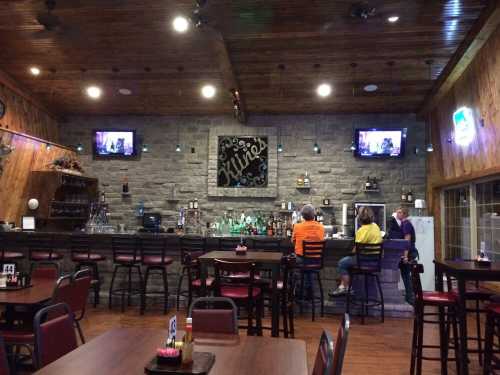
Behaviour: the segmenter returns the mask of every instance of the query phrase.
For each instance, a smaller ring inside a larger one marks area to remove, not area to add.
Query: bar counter
[[[155,234],[138,232],[128,233],[99,233],[87,234],[90,238],[91,250],[97,251],[106,257],[106,261],[98,263],[102,281],[101,295],[106,296],[113,269],[111,240],[114,235],[139,237],[158,236],[164,236],[167,240],[168,255],[174,259],[174,263],[168,267],[169,281],[169,289],[172,300],[175,296],[180,269],[180,258],[179,235],[163,233]],[[403,252],[402,246],[398,241],[386,240],[384,244],[384,254],[381,279],[386,305],[386,312],[388,316],[393,315],[397,316],[406,315],[411,312],[410,306],[405,303],[401,289],[398,265],[399,259]],[[324,262],[325,266],[321,275],[325,289],[325,304],[328,311],[343,311],[343,299],[337,299],[333,300],[327,297],[326,292],[336,287],[337,274],[336,267],[339,260],[343,257],[351,254],[354,243],[353,238],[335,239],[326,239],[326,250]],[[61,264],[63,272],[72,272],[75,268],[70,256],[71,238],[73,234],[81,235],[86,233],[78,232],[12,232],[0,232],[0,247],[5,250],[15,250],[25,252],[27,258],[28,250],[27,245],[29,237],[36,233],[49,234],[53,237],[54,249],[64,254],[64,259]],[[207,251],[218,250],[218,240],[221,236],[208,236],[207,241]],[[294,250],[290,238],[281,238],[281,246],[284,252]],[[244,239],[256,238],[267,239],[277,237],[259,236],[243,236]],[[30,268],[27,259],[19,265],[25,269]]]

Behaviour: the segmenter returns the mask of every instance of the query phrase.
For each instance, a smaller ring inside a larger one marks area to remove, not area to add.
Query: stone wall
[[[247,127],[276,128],[278,142],[283,145],[284,151],[277,156],[277,177],[278,193],[276,198],[234,197],[208,197],[209,130],[215,126],[226,128],[229,133],[244,128],[231,117],[181,117],[85,116],[71,117],[59,125],[63,144],[74,145],[81,143],[85,146],[81,159],[87,174],[99,178],[100,185],[106,192],[113,223],[125,223],[130,227],[135,227],[140,221],[134,216],[139,202],[143,201],[147,210],[162,212],[166,225],[175,225],[177,217],[177,211],[180,206],[187,206],[188,201],[195,198],[199,200],[202,222],[210,221],[232,207],[239,216],[241,210],[266,212],[278,210],[282,200],[297,203],[311,202],[319,206],[324,198],[330,198],[333,208],[326,212],[327,221],[332,212],[340,223],[342,202],[350,204],[356,201],[385,202],[388,206],[388,214],[399,205],[402,186],[413,191],[415,197],[424,198],[426,180],[425,159],[425,123],[417,122],[414,115],[394,115],[355,115],[251,116]],[[408,140],[406,156],[401,160],[363,160],[355,158],[349,150],[353,136],[353,129],[359,127],[408,127]],[[135,160],[94,160],[92,156],[91,130],[97,128],[136,128],[141,141],[149,145],[149,152],[141,155]],[[295,188],[296,178],[305,171],[309,171],[312,188],[308,191],[300,191]],[[381,192],[365,194],[363,190],[367,176],[379,178]],[[131,197],[122,197],[121,192],[122,179],[128,177]],[[313,144],[317,141],[321,149],[320,155],[313,152]],[[182,152],[175,152],[176,144],[181,144]],[[419,146],[420,152],[415,155],[414,148]]]

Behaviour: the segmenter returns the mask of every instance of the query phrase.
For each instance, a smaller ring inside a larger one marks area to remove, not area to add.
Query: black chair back
[[[130,261],[135,262],[139,261],[139,255],[137,239],[135,236],[112,236],[112,242],[113,258],[116,263],[118,257],[130,257]]]
[[[319,345],[314,364],[312,375],[333,375],[334,344],[333,339],[329,332],[324,330],[321,336]]]
[[[248,286],[248,296],[253,296],[253,289],[255,285],[255,271],[256,267],[255,263],[249,262],[233,262],[216,259],[214,260],[215,280],[214,292],[215,296],[221,296],[221,287],[226,286]],[[231,276],[235,274],[246,276],[236,278]]]
[[[323,269],[324,263],[324,256],[326,244],[326,241],[309,241],[303,240],[303,252],[304,264],[308,270],[319,270]]]
[[[33,252],[44,252],[49,254],[49,259],[51,259],[54,251],[54,239],[52,234],[48,233],[30,233],[27,237],[26,241],[26,245],[29,251],[30,260]]]
[[[357,269],[362,271],[375,272],[381,272],[381,267],[383,252],[383,243],[375,244],[355,243],[356,253]]]
[[[184,236],[180,238],[181,261],[183,265],[193,265],[193,261],[196,261],[197,258],[202,255],[206,252],[206,237],[196,237]]]
[[[218,250],[223,251],[234,251],[236,248],[239,243],[240,245],[240,237],[235,237],[229,238],[219,238],[218,245]]]
[[[344,359],[345,354],[347,346],[350,324],[350,319],[347,313],[344,316],[342,323],[338,330],[333,356],[333,375],[341,375]]]
[[[88,235],[78,234],[73,234],[70,239],[71,252],[72,256],[77,255],[86,255],[89,260],[90,260],[90,254],[91,256],[90,247],[90,238]]]
[[[140,237],[139,239],[141,258],[143,262],[149,257],[161,257],[161,263],[165,263],[167,249],[165,237],[161,236],[154,235],[152,236],[148,236]]]
[[[252,249],[258,251],[278,252],[282,252],[281,243],[281,239],[256,238],[254,238],[250,241],[252,241]]]

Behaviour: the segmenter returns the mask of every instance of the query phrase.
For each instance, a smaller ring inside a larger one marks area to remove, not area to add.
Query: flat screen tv
[[[355,147],[356,145],[355,155],[362,158],[399,158],[403,157],[405,152],[407,129],[405,128],[394,129],[386,128],[368,128],[364,129],[355,129]]]
[[[125,157],[132,157],[136,156],[137,149],[136,148],[136,137],[135,130],[99,129],[93,131],[94,151],[94,156],[102,158]]]

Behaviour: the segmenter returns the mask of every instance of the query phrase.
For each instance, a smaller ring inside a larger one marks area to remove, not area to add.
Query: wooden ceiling
[[[56,114],[217,114],[233,112],[225,76],[227,72],[214,45],[209,27],[213,27],[222,34],[234,73],[248,113],[417,112],[433,84],[486,6],[487,0],[372,0],[367,2],[376,8],[376,15],[364,21],[350,16],[351,5],[360,1],[348,0],[208,0],[201,13],[211,26],[190,29],[186,34],[175,34],[171,28],[171,21],[175,15],[190,15],[195,8],[196,1],[148,0],[58,0],[54,13],[60,19],[62,27],[54,31],[45,31],[35,18],[45,9],[44,0],[5,0],[0,2],[0,68],[36,95]],[[85,97],[83,90],[89,83],[96,83],[104,89],[103,99],[94,102]],[[201,99],[199,92],[203,83],[212,83],[219,89],[219,95],[213,100]],[[321,100],[315,93],[316,85],[324,80],[333,84],[333,95]],[[33,64],[43,69],[39,77],[29,76],[28,69]],[[379,85],[378,91],[368,94],[362,88],[369,83]],[[398,15],[400,19],[395,25],[386,22],[389,15]],[[124,96],[117,93],[120,88],[132,89],[132,95]],[[431,72],[425,60],[432,60]]]

